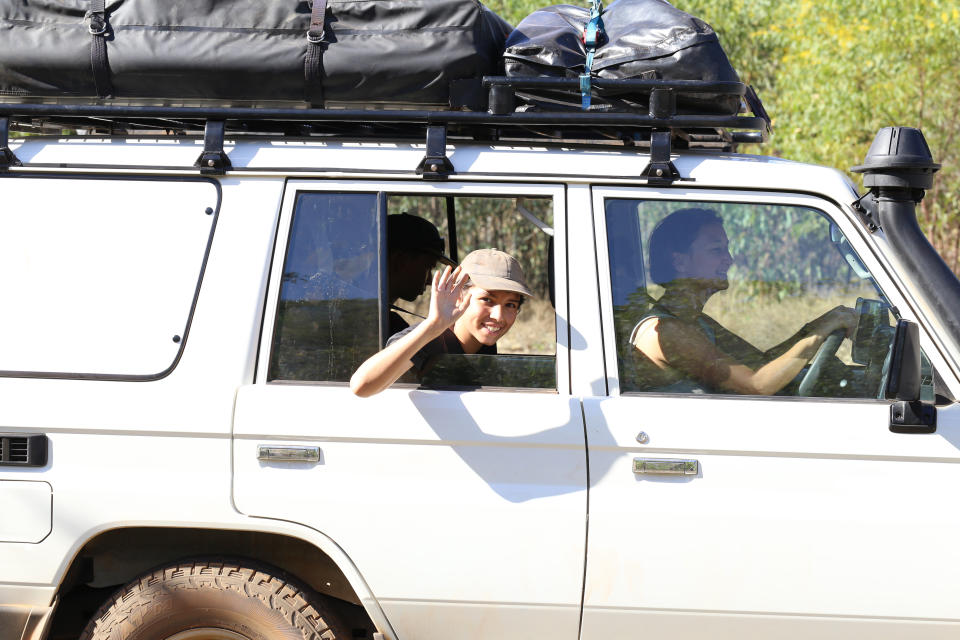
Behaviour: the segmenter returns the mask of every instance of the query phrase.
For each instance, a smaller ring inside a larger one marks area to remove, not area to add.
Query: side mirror
[[[897,323],[889,368],[889,373],[885,390],[885,398],[911,402],[919,400],[920,396],[921,374],[921,350],[919,342],[919,332],[916,324],[902,319]]]
[[[897,324],[894,341],[891,352],[887,382],[884,390],[885,398],[898,400],[890,406],[890,430],[899,433],[932,433],[936,431],[936,406],[920,402],[921,374],[921,352],[918,327],[914,323],[901,319]]]

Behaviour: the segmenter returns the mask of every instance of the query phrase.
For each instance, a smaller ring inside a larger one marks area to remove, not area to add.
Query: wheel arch
[[[184,558],[245,558],[273,566],[304,583],[336,604],[337,612],[354,630],[364,629],[368,638],[377,630],[389,638],[395,637],[380,608],[354,565],[338,545],[322,534],[309,530],[306,536],[294,535],[287,531],[240,528],[236,529],[189,527],[125,526],[101,530],[82,544],[65,570],[57,591],[57,607],[51,620],[48,638],[55,640],[79,629],[112,592],[157,566]]]

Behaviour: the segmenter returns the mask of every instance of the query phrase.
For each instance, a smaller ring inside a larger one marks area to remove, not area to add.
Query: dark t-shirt
[[[410,324],[404,320],[399,314],[394,311],[390,311],[388,315],[389,329],[389,333],[390,337],[408,328]],[[388,338],[388,344],[390,339]]]
[[[465,354],[464,349],[456,335],[449,327],[443,334],[429,342],[411,357],[414,369],[418,375],[423,373],[425,369],[433,359],[442,354]],[[387,341],[388,346],[414,329],[417,325],[413,325],[391,336]],[[478,352],[479,354],[496,355],[497,351],[496,345],[483,345]]]

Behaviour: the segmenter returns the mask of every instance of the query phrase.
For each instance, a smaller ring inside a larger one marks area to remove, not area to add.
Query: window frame
[[[555,360],[557,383],[557,389],[533,389],[513,387],[470,387],[471,390],[570,394],[569,353],[567,321],[568,295],[566,260],[566,209],[565,186],[561,184],[482,182],[462,182],[452,181],[437,183],[379,180],[322,180],[299,179],[287,181],[280,213],[265,302],[254,384],[267,384],[346,387],[348,382],[328,381],[267,380],[272,353],[282,275],[297,200],[301,193],[369,193],[378,195],[380,230],[378,234],[380,249],[381,297],[385,275],[386,238],[383,229],[385,219],[384,196],[479,197],[496,197],[505,198],[517,196],[550,197],[553,201],[554,252],[556,353]],[[386,314],[382,312],[384,305],[381,300],[381,329],[386,322]],[[397,383],[398,387],[416,389],[417,385]],[[431,387],[431,390],[446,391],[455,389]]]
[[[613,199],[653,200],[684,202],[708,202],[806,207],[818,211],[828,220],[836,223],[871,274],[886,297],[902,318],[917,323],[920,329],[921,345],[928,358],[949,387],[954,388],[956,383],[940,351],[935,345],[917,308],[916,301],[904,293],[907,289],[891,268],[864,238],[862,228],[847,211],[831,201],[810,194],[773,191],[737,191],[710,189],[593,186],[592,191],[600,292],[600,309],[602,329],[605,336],[604,359],[607,374],[608,396],[659,396],[703,398],[755,399],[814,402],[854,402],[887,403],[884,399],[864,398],[835,398],[778,396],[773,397],[727,394],[681,394],[661,392],[621,391],[620,385],[613,312],[612,283],[606,225],[606,200]]]

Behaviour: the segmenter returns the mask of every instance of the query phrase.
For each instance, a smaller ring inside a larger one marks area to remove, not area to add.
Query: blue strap
[[[583,38],[586,54],[584,73],[580,75],[580,88],[582,100],[582,110],[588,110],[591,104],[591,88],[592,66],[597,46],[602,38],[604,31],[604,27],[601,15],[603,8],[602,0],[591,0],[591,14],[590,19],[585,27]]]

